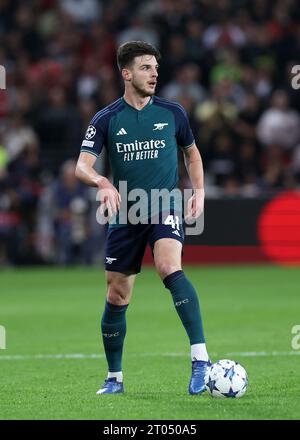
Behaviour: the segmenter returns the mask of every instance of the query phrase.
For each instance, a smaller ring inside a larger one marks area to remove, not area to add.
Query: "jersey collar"
[[[137,109],[131,105],[125,100],[124,96],[121,98],[124,104],[128,107],[136,112],[143,112],[149,108],[153,103],[154,99],[154,96],[152,96],[146,105],[140,110]]]

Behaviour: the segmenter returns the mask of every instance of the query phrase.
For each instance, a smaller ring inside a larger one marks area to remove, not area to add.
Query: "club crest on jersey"
[[[166,125],[167,127],[168,123],[155,123],[154,126],[153,131],[158,130],[162,130]]]
[[[86,132],[85,137],[85,138],[89,140],[90,139],[94,137],[96,133],[96,129],[93,125],[89,125]]]

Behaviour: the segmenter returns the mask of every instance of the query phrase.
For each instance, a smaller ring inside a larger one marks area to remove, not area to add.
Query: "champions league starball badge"
[[[87,129],[85,136],[85,138],[89,140],[90,139],[91,139],[95,136],[96,132],[96,128],[92,125],[90,125]]]

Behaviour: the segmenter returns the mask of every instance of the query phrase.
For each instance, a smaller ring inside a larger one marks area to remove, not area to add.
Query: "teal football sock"
[[[194,344],[204,343],[205,341],[198,297],[196,292],[192,284],[186,277],[183,271],[181,270],[168,275],[163,281],[166,288],[170,290],[176,310],[188,335],[191,345]]]
[[[102,317],[101,324],[102,336],[109,372],[122,372],[122,357],[124,341],[126,333],[126,312],[128,305],[120,306],[111,304],[106,301],[105,309]]]

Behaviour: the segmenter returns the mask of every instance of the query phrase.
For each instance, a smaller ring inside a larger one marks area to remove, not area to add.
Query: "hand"
[[[100,212],[103,216],[105,211],[107,208],[108,214],[108,218],[110,218],[118,212],[120,208],[121,200],[121,196],[115,187],[111,184],[107,178],[103,177],[97,181],[97,185],[99,189],[99,193],[100,197],[97,199],[101,201]]]
[[[193,196],[188,200],[187,211],[187,215],[185,216],[185,220],[188,221],[192,221],[190,220],[196,219],[201,215],[204,209],[204,202],[205,194],[204,189],[195,189],[194,192]]]

